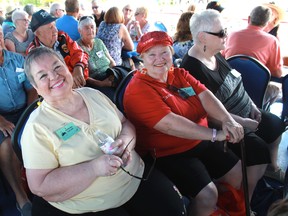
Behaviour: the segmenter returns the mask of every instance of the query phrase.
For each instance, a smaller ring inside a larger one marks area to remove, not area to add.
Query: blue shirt
[[[75,41],[79,39],[80,37],[80,35],[78,31],[78,22],[76,18],[72,16],[68,15],[65,15],[60,18],[56,20],[56,25],[57,29],[65,32]]]
[[[2,113],[14,111],[22,108],[26,106],[27,102],[27,95],[25,90],[33,88],[29,81],[28,81],[24,72],[24,60],[25,60],[23,56],[19,54],[5,50],[3,50],[4,61],[2,66],[0,66],[0,112]]]

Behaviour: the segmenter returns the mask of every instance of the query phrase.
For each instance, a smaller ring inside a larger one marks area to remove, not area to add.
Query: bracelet
[[[217,131],[214,127],[212,130],[212,137],[211,142],[215,142],[216,140],[217,135]]]

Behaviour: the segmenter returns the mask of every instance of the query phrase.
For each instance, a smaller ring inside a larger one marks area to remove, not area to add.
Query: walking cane
[[[247,173],[246,164],[246,160],[245,143],[243,138],[240,142],[241,150],[241,159],[242,157],[241,164],[242,166],[243,186],[244,195],[245,203],[246,216],[250,216],[250,208],[249,197],[248,186]]]

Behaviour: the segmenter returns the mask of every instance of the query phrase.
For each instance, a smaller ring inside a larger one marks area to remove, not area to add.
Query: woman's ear
[[[199,32],[198,35],[198,39],[201,44],[206,44],[206,34],[203,32]]]

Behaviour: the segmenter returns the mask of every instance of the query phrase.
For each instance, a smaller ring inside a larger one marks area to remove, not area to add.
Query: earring
[[[206,45],[204,45],[203,50],[205,53],[206,51]]]

